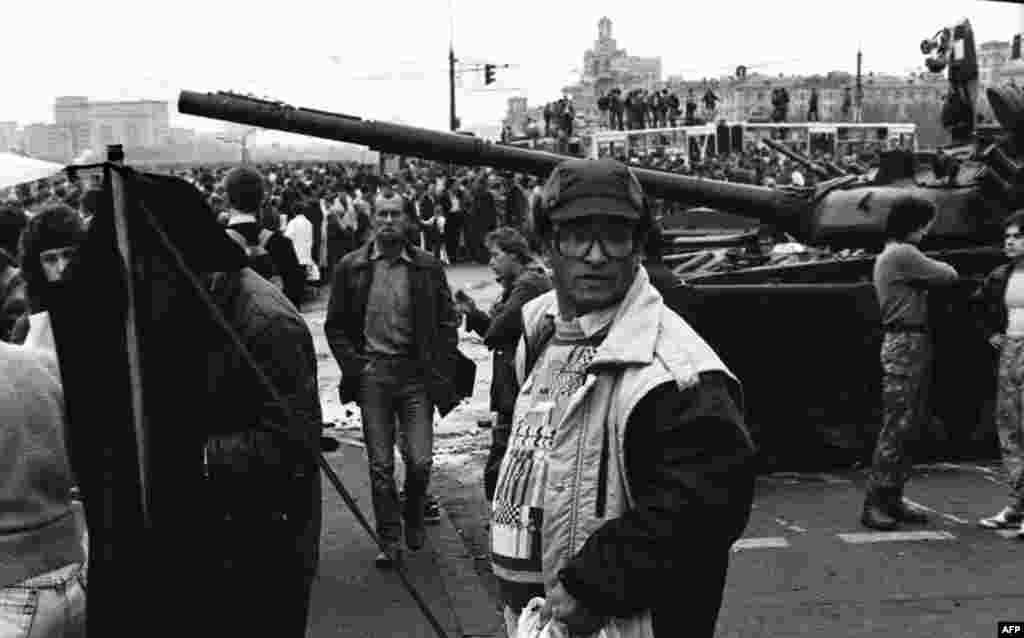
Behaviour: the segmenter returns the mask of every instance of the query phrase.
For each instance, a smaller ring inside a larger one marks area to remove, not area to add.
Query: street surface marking
[[[855,533],[837,534],[841,539],[848,543],[857,544],[881,542],[904,541],[937,540],[955,540],[956,536],[948,532],[940,531],[905,531],[901,532],[883,532]]]
[[[784,537],[762,537],[760,538],[751,538],[741,539],[735,542],[732,547],[733,552],[749,549],[784,548],[789,547],[789,541]]]
[[[806,529],[799,526],[785,519],[780,517],[776,517],[775,521],[784,528],[791,531],[799,533],[803,533],[807,531]]]
[[[966,520],[950,514],[943,513],[916,502],[904,497],[904,501],[914,507],[931,513],[936,514],[943,518],[957,523],[966,525],[971,523]]]
[[[961,464],[945,462],[940,462],[940,463],[918,466],[921,469],[959,470],[964,470],[975,471],[987,474],[996,474],[997,470],[987,467],[971,464]]]
[[[834,484],[848,484],[854,481],[825,473],[801,472],[775,472],[767,475],[765,478],[797,483],[802,482]]]

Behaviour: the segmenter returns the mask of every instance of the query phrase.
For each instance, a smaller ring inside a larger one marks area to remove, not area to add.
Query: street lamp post
[[[239,138],[229,138],[221,136],[218,136],[217,140],[240,145],[241,151],[241,162],[244,166],[250,163],[250,158],[247,143],[248,137],[263,130],[258,127],[249,129],[242,133]]]

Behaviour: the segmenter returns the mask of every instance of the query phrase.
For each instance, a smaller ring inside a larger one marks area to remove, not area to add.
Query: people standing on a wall
[[[691,126],[696,124],[697,102],[692,88],[688,90],[686,105],[685,125]]]
[[[663,99],[666,105],[666,116],[668,121],[668,125],[672,127],[676,127],[680,112],[680,104],[678,96],[666,88],[663,91]]]
[[[874,453],[860,522],[867,527],[883,531],[897,529],[901,523],[920,524],[929,520],[923,512],[908,507],[903,498],[903,489],[908,478],[911,462],[907,448],[908,442],[921,431],[928,409],[928,391],[932,376],[933,348],[926,293],[930,285],[956,280],[958,272],[949,264],[927,257],[917,246],[930,231],[936,212],[934,205],[919,198],[907,196],[893,204],[886,223],[886,245],[875,261],[873,276],[880,307],[884,336],[881,348],[883,421]]]
[[[808,103],[807,119],[809,122],[814,121],[820,121],[819,108],[819,94],[817,88],[812,88],[811,91]]]
[[[842,121],[850,121],[852,116],[852,103],[853,101],[851,89],[850,87],[844,87],[843,92],[843,100],[841,106],[841,115]]]
[[[704,94],[703,99],[705,110],[705,120],[708,122],[713,122],[717,111],[717,104],[720,100],[711,87],[708,87]]]

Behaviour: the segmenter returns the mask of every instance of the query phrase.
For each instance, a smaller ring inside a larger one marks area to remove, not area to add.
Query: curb
[[[505,638],[505,632],[494,604],[481,582],[475,570],[474,558],[468,551],[461,538],[443,506],[440,524],[430,528],[429,534],[442,581],[458,623],[463,638]]]
[[[475,571],[474,560],[444,508],[442,506],[439,525],[428,525],[429,547],[446,595],[449,608],[455,619],[458,638],[506,638],[504,628],[494,604]],[[341,445],[365,449],[363,442],[345,437],[336,437]]]

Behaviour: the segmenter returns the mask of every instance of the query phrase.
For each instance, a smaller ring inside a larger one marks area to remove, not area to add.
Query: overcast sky
[[[497,91],[482,92],[482,73],[466,73],[456,97],[463,124],[497,123],[510,95],[524,94],[532,104],[558,98],[561,87],[577,79],[584,51],[596,40],[598,19],[606,15],[613,21],[613,36],[630,55],[662,57],[664,74],[681,74],[689,79],[730,73],[738,64],[773,74],[855,70],[857,46],[863,46],[865,71],[902,73],[922,66],[919,40],[965,16],[973,22],[978,43],[993,39],[1008,40],[1022,26],[1020,5],[982,0],[859,0],[852,2],[789,0],[608,1],[373,0],[246,2],[201,0],[148,3],[108,0],[43,2],[16,0],[4,8],[0,55],[5,82],[0,101],[0,121],[52,122],[55,95],[83,95],[95,99],[160,99],[172,102],[172,124],[203,130],[220,129],[221,122],[177,115],[174,104],[179,90],[233,90],[267,96],[301,106],[345,112],[373,119],[397,119],[423,127],[448,128],[447,53],[452,24],[456,55],[468,64],[513,64],[518,68],[498,70]]]

